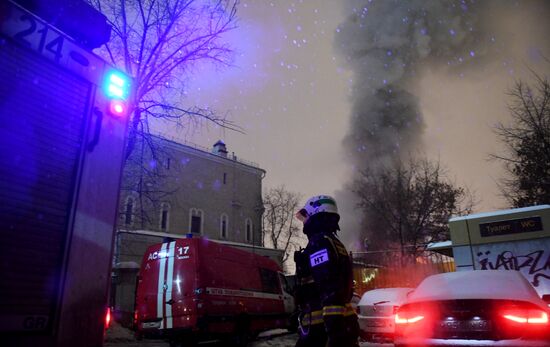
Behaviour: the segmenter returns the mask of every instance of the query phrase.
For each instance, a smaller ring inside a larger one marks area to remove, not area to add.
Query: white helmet
[[[326,195],[318,195],[320,196],[315,196],[309,199],[301,210],[296,213],[297,218],[304,223],[312,216],[322,212],[338,214],[337,205],[335,199],[330,196]]]

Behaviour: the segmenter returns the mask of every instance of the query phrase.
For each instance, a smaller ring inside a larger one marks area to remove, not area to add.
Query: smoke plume
[[[346,63],[354,72],[352,99],[353,103],[351,129],[345,143],[359,169],[365,165],[372,167],[396,157],[400,157],[415,151],[421,143],[424,120],[420,111],[418,98],[414,93],[415,82],[427,64],[446,64],[451,69],[466,69],[484,59],[496,40],[486,33],[483,18],[488,6],[487,2],[459,1],[415,1],[385,0],[381,1],[349,1],[351,16],[337,28],[336,45]]]
[[[471,0],[344,0],[344,11],[350,16],[337,28],[335,46],[346,66],[353,71],[351,98],[352,106],[350,129],[344,143],[356,172],[368,168],[372,170],[397,158],[405,159],[409,155],[426,149],[423,140],[423,134],[426,124],[420,105],[418,87],[427,70],[443,70],[453,75],[470,76],[490,65],[497,65],[510,54],[522,37],[531,39],[534,35],[524,27],[542,27],[537,33],[545,36],[540,47],[529,47],[530,54],[541,57],[548,53],[549,43],[547,35],[550,30],[546,15],[550,14],[550,2],[542,0],[523,1],[493,0],[476,1]],[[344,190],[338,194],[349,196]],[[521,18],[519,13],[529,13]],[[351,228],[357,230],[358,224]]]

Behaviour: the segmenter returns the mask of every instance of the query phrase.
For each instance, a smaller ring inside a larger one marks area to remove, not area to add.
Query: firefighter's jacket
[[[353,280],[351,260],[344,246],[337,238],[334,233],[321,233],[311,234],[306,249],[295,254],[297,269],[297,288],[296,299],[301,311],[312,312],[312,323],[320,323],[322,318],[328,316],[348,316],[355,315],[350,303],[353,293]]]
[[[312,276],[316,285],[319,290],[322,307],[322,316],[328,339],[327,347],[358,347],[358,339],[359,329],[357,316],[350,303],[353,293],[353,277],[351,260],[344,246],[332,232],[322,232],[309,235],[309,243],[305,250],[308,258]]]
[[[322,306],[319,289],[315,283],[311,272],[311,268],[309,264],[309,257],[304,250],[294,252],[294,260],[296,264],[296,288],[295,297],[296,303],[300,312],[300,324],[306,327],[314,325],[323,324],[322,310]]]
[[[312,276],[319,290],[324,315],[333,315],[340,314],[349,315],[354,313],[349,304],[353,294],[353,277],[351,260],[344,245],[338,239],[334,233],[321,233],[312,234],[304,253],[307,255]]]

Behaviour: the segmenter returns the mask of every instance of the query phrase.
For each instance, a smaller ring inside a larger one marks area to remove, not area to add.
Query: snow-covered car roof
[[[408,303],[414,302],[438,300],[473,299],[502,299],[526,301],[531,302],[547,309],[546,303],[540,298],[535,290],[523,276],[520,272],[509,270],[475,270],[473,271],[464,271],[445,273],[429,276],[408,296]]]
[[[363,306],[368,305],[373,305],[374,303],[388,301],[387,303],[382,303],[385,305],[394,305],[398,306],[402,304],[406,299],[409,292],[413,291],[414,288],[385,288],[381,289],[376,289],[365,292],[361,298],[359,305]]]

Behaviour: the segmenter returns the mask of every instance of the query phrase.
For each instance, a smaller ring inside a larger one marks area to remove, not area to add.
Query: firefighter
[[[299,313],[298,318],[299,338],[295,347],[314,347],[325,346],[327,339],[327,335],[325,331],[320,293],[314,281],[309,264],[309,259],[304,250],[294,252],[294,260],[296,264],[296,281],[295,298]]]
[[[308,238],[308,243],[305,249],[298,255],[297,268],[297,280],[303,278],[304,283],[312,284],[303,295],[308,297],[300,300],[313,304],[311,308],[312,315],[311,323],[319,321],[314,313],[321,307],[321,316],[327,336],[327,347],[358,347],[358,341],[359,329],[357,316],[350,303],[353,293],[353,280],[351,259],[345,247],[336,236],[337,231],[340,230],[338,223],[340,218],[335,200],[327,194],[313,197],[307,201],[305,205],[296,215],[303,223],[303,232]],[[297,344],[301,346],[300,340],[308,340],[300,338]],[[303,275],[298,275],[299,270]],[[315,346],[323,346],[322,343]]]

